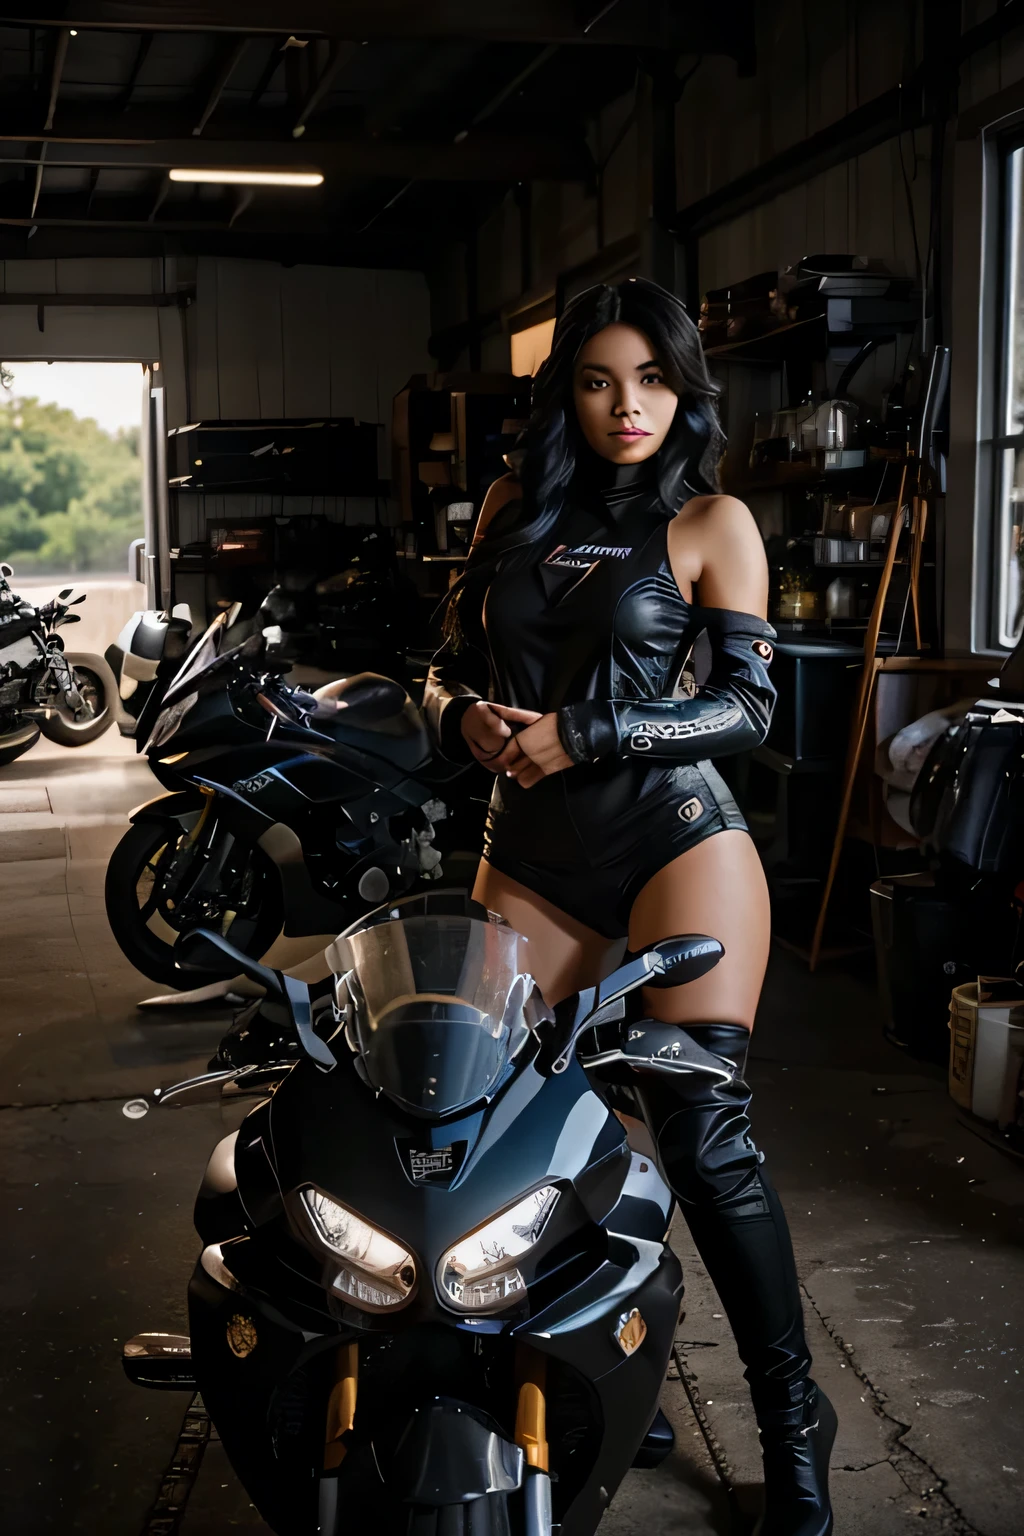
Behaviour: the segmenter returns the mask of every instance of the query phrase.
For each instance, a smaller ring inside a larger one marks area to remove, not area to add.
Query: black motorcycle
[[[121,736],[136,740],[137,750],[142,750],[167,688],[181,668],[191,649],[197,651],[214,637],[223,637],[239,607],[218,614],[209,628],[194,642],[190,641],[192,625],[188,606],[181,604],[170,613],[159,610],[142,610],[134,612],[113,644],[107,647],[104,657],[117,683],[116,722]]]
[[[662,941],[593,988],[549,1010],[525,967],[523,941],[503,920],[454,891],[397,901],[354,924],[329,950],[336,993],[316,1012],[305,985],[234,955],[231,961],[287,1007],[299,1058],[207,1075],[124,1106],[128,1117],[225,1087],[261,1098],[237,1130],[214,1149],[197,1201],[194,1218],[203,1246],[189,1289],[190,1337],[140,1334],[123,1348],[126,1373],[138,1385],[199,1391],[233,1466],[261,1516],[281,1536],[332,1536],[369,1529],[397,1536],[591,1536],[630,1465],[653,1466],[673,1447],[672,1431],[657,1407],[679,1317],[683,1285],[679,1262],[666,1241],[673,1199],[651,1158],[629,1148],[622,1123],[593,1089],[575,1054],[585,1036],[608,1071],[618,1042],[644,1034],[638,988],[679,984],[706,973],[723,954],[717,941],[696,935]],[[722,1070],[715,1058],[682,1059],[676,1044],[669,1065],[682,1071]]]
[[[365,672],[310,692],[288,686],[273,631],[257,634],[221,656],[214,625],[158,701],[144,749],[156,773],[171,772],[176,788],[138,808],[110,859],[104,891],[111,930],[131,964],[158,983],[181,985],[173,948],[181,933],[198,926],[213,928],[246,954],[259,959],[282,931],[291,938],[340,931],[366,904],[404,893],[416,879],[439,877],[440,855],[433,845],[435,824],[448,814],[437,791],[455,772],[434,763],[422,719],[402,685]],[[210,964],[222,977],[236,974],[216,953]]]
[[[12,762],[29,750],[41,736],[70,748],[84,745],[102,735],[112,722],[112,676],[104,659],[87,653],[68,653],[57,629],[80,621],[80,615],[69,610],[84,600],[85,593],[72,599],[72,588],[62,589],[57,598],[38,607],[18,596],[10,585],[13,568],[4,562],[0,566],[0,767]]]

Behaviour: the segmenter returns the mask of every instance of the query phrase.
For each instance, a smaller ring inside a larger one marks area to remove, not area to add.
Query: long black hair
[[[654,458],[659,496],[668,515],[677,512],[687,492],[714,493],[719,489],[718,466],[725,442],[714,403],[721,387],[709,375],[698,331],[680,301],[670,292],[645,278],[632,278],[615,285],[597,285],[581,293],[567,305],[555,327],[551,351],[534,380],[530,418],[517,448],[522,450],[519,476],[523,496],[501,509],[449,597],[444,626],[446,637],[457,640],[460,627],[457,612],[466,587],[487,579],[500,560],[514,567],[530,561],[555,528],[582,455],[594,455],[579,427],[573,396],[575,362],[588,339],[617,322],[642,331],[651,343],[665,381],[680,399],[669,432]]]
[[[487,539],[488,564],[515,549],[527,549],[545,541],[556,523],[582,454],[593,454],[579,429],[573,397],[574,373],[579,353],[589,339],[610,325],[621,322],[646,334],[668,386],[680,400],[665,441],[654,457],[659,495],[668,513],[676,513],[685,498],[685,490],[713,494],[718,488],[717,468],[724,442],[714,403],[720,388],[708,372],[698,332],[681,302],[671,293],[647,279],[633,278],[612,286],[598,284],[570,301],[556,325],[551,350],[534,381],[531,414],[520,448],[524,449],[519,479],[523,490],[521,510],[510,526],[498,528]]]

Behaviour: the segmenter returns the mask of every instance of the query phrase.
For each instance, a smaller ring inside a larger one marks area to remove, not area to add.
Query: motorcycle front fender
[[[374,1448],[386,1468],[385,1479],[390,1493],[403,1502],[437,1508],[466,1503],[494,1492],[511,1493],[522,1486],[524,1471],[523,1449],[503,1437],[497,1425],[477,1407],[441,1397],[426,1405],[415,1407],[388,1463],[386,1447]]]
[[[163,793],[136,807],[129,813],[129,822],[133,824],[138,821],[147,820],[167,820],[193,814],[202,808],[204,798],[197,790],[190,789]]]

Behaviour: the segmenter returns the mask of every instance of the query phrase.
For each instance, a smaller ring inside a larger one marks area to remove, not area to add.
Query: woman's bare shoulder
[[[757,526],[749,507],[737,497],[724,493],[715,493],[691,497],[676,514],[675,521],[679,526],[698,525],[705,529],[733,532],[743,529],[752,529],[756,532]]]
[[[513,473],[508,473],[493,481],[485,495],[484,506],[494,503],[495,507],[499,507],[509,501],[520,497],[522,493],[520,481]]]
[[[518,499],[522,494],[520,482],[513,474],[506,474],[493,482],[485,494],[473,539],[474,545],[482,538],[488,526],[498,512],[510,502]]]
[[[670,526],[669,552],[673,569],[684,592],[683,579],[698,587],[702,604],[752,612],[767,611],[767,562],[760,530],[749,508],[738,498],[725,494],[695,496],[680,509]]]

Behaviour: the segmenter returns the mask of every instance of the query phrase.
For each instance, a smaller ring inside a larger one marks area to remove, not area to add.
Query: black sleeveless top
[[[483,617],[495,701],[544,713],[590,698],[644,700],[671,696],[694,637],[690,605],[681,595],[668,559],[667,532],[672,515],[659,499],[653,468],[648,463],[634,466],[602,465],[597,473],[575,480],[553,536],[530,564],[509,570],[504,560],[493,575],[484,600]]]

